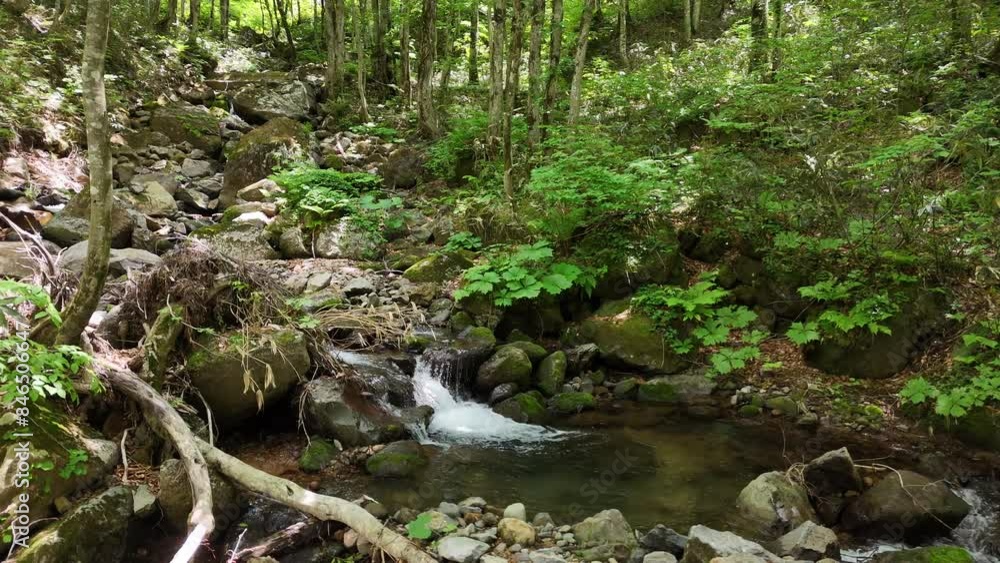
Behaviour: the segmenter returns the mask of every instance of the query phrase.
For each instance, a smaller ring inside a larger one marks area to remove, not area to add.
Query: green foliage
[[[862,284],[852,279],[841,281],[834,277],[809,286],[800,287],[798,291],[801,296],[826,305],[826,309],[813,320],[792,323],[786,335],[794,344],[802,345],[831,336],[850,334],[856,330],[864,330],[873,335],[880,334],[891,334],[891,329],[883,323],[899,311],[899,305],[885,292],[859,298],[858,293],[862,288]],[[851,277],[858,277],[852,272]]]
[[[31,325],[30,321],[26,319],[19,313],[18,308],[28,305],[37,311],[32,319],[37,321],[50,322],[56,326],[61,325],[61,318],[58,311],[52,303],[48,294],[42,287],[10,280],[0,280],[0,322],[16,321],[22,325]]]
[[[478,294],[491,297],[495,305],[505,308],[520,299],[532,299],[540,296],[543,291],[551,295],[557,295],[574,286],[580,287],[588,293],[596,283],[594,277],[575,265],[555,260],[551,244],[545,240],[529,245],[519,245],[515,247],[498,246],[487,249],[488,261],[467,270],[463,276],[463,286],[453,294],[459,300]]]
[[[462,231],[452,235],[440,251],[443,254],[448,254],[463,250],[470,251],[479,251],[482,247],[482,242],[480,238],[466,231]]]
[[[464,160],[475,160],[477,155],[477,147],[483,147],[487,136],[489,121],[487,114],[480,111],[467,116],[454,119],[449,123],[448,132],[428,149],[428,159],[425,165],[426,169],[437,176],[443,178],[454,178],[458,175],[460,163]]]
[[[430,512],[423,512],[415,519],[406,525],[407,533],[411,539],[427,540],[431,538],[434,533],[430,527],[433,517]],[[444,535],[452,531],[456,528],[454,524],[450,524],[441,531]]]
[[[393,128],[378,125],[371,123],[351,127],[350,131],[357,134],[374,136],[387,141],[399,142],[402,140],[399,131]]]
[[[88,473],[86,465],[89,459],[89,455],[86,450],[74,449],[67,450],[68,458],[65,465],[59,472],[59,476],[64,479],[69,479],[75,476],[84,476]]]
[[[746,367],[752,361],[761,358],[760,344],[767,334],[756,330],[745,331],[757,318],[757,314],[743,306],[723,305],[728,292],[715,284],[715,272],[704,275],[690,287],[664,286],[651,286],[641,289],[633,299],[633,305],[652,319],[673,350],[679,354],[688,354],[704,348],[716,348],[709,357],[710,375],[727,374]],[[732,334],[734,330],[744,331],[740,338],[734,339]]]

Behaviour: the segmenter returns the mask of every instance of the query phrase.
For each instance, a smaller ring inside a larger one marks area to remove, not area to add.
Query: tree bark
[[[471,16],[470,35],[468,70],[468,82],[471,84],[479,84],[478,53],[479,21],[479,10],[480,6],[478,0],[472,2]]]
[[[111,0],[88,0],[85,40],[82,60],[81,81],[85,112],[89,176],[90,218],[87,255],[78,289],[63,314],[63,322],[55,335],[55,341],[60,344],[76,343],[97,307],[108,274],[111,245],[111,222],[113,201],[112,186],[112,157],[110,145],[110,126],[108,117],[104,78],[104,63],[107,50],[111,13]]]
[[[178,4],[178,0],[168,0],[168,11],[166,23],[165,27],[165,31],[170,31],[174,28],[176,24]]]
[[[345,55],[344,50],[344,29],[345,11],[344,0],[324,0],[324,31],[326,40],[327,64],[325,79],[328,97],[333,98],[337,96],[343,84],[343,72]]]
[[[749,59],[749,69],[751,73],[761,69],[767,58],[767,49],[766,45],[767,37],[767,0],[752,0],[751,9],[751,45]]]
[[[436,50],[436,31],[435,27],[436,13],[436,0],[423,0],[422,4],[421,25],[421,40],[419,50],[418,85],[419,127],[422,134],[427,137],[433,138],[438,135],[438,122],[433,99],[433,76],[434,58]]]
[[[619,26],[618,42],[619,54],[623,65],[627,68],[629,65],[627,32],[627,24],[629,8],[629,4],[628,0],[619,0],[618,26]]]
[[[372,77],[375,83],[375,88],[380,92],[390,84],[388,60],[385,39],[387,31],[387,23],[384,17],[384,8],[388,8],[388,4],[389,0],[372,0],[372,16],[374,24],[373,67],[373,73]]]
[[[552,121],[552,114],[557,94],[559,67],[562,54],[563,12],[563,0],[552,0],[552,9],[548,68],[546,80],[545,97],[543,112],[543,125],[549,125]],[[544,128],[542,133],[543,139],[545,135]]]
[[[576,53],[574,59],[574,73],[571,87],[569,123],[574,124],[578,121],[582,106],[582,96],[583,74],[585,67],[590,28],[595,7],[596,0],[585,0],[578,38]]]
[[[354,45],[357,59],[356,63],[357,71],[356,78],[360,107],[360,112],[362,119],[366,122],[370,120],[370,116],[366,96],[366,66],[364,29],[364,21],[362,17],[360,6],[362,0],[355,0],[355,10],[353,15]]]
[[[160,0],[147,0],[147,14],[148,22],[151,27],[155,27],[159,21],[160,4]]]
[[[240,550],[233,555],[231,561],[245,561],[255,558],[261,558],[286,553],[300,546],[314,541],[321,536],[321,531],[328,525],[311,518],[305,521],[295,523],[266,537],[255,545]]]
[[[487,145],[494,154],[497,146],[501,141],[503,127],[504,65],[503,61],[506,30],[506,0],[493,0],[490,28],[490,87],[489,110],[489,125]]]
[[[229,36],[230,10],[230,0],[220,0],[220,25],[221,37],[223,41],[228,40]]]
[[[200,16],[200,0],[190,0],[191,22],[191,31],[190,40],[195,41],[199,32]]]
[[[693,36],[697,36],[699,32],[700,28],[701,4],[701,0],[692,0],[692,22],[691,27]]]
[[[408,0],[401,0],[400,21],[400,88],[406,109],[412,105],[412,83],[410,53],[409,18],[410,14],[407,4]]]
[[[541,139],[542,106],[543,102],[543,87],[541,74],[542,44],[542,35],[544,26],[545,0],[530,0],[531,4],[531,30],[529,50],[528,75],[529,87],[527,102],[527,120],[529,128],[529,147],[534,147]]]
[[[971,25],[972,17],[968,0],[949,0],[949,8],[951,23],[951,41],[954,49],[961,55],[967,54],[971,43]]]
[[[683,36],[685,45],[690,44],[692,40],[693,19],[692,8],[692,0],[683,0]]]
[[[288,46],[290,59],[295,62],[296,56],[296,48],[288,21],[287,13],[287,9],[282,0],[274,0],[276,9]],[[193,2],[198,0],[192,0]]]
[[[783,10],[784,10],[783,0],[770,0],[770,5],[772,13],[773,35],[774,43],[771,52],[771,60],[770,75],[772,80],[779,70],[783,56],[780,41],[782,37]]]
[[[512,21],[511,26],[512,34],[507,63],[505,92],[503,144],[504,150],[504,188],[507,196],[512,202],[516,190],[514,173],[512,140],[513,118],[516,102],[516,98],[519,90],[520,64],[523,49],[524,35],[523,14],[523,0],[512,0]]]

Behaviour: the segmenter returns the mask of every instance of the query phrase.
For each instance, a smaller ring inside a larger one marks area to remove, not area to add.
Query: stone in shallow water
[[[801,484],[792,481],[784,472],[768,472],[757,477],[742,490],[737,500],[736,507],[739,515],[751,529],[755,529],[764,536],[776,537],[785,534],[806,521],[818,519],[809,502],[806,490]]]
[[[515,518],[524,521],[528,520],[527,519],[526,509],[524,503],[514,503],[507,506],[504,511],[503,516],[506,518]]]

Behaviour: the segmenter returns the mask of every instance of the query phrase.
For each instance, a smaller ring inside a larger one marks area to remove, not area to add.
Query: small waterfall
[[[486,405],[463,397],[463,383],[474,368],[475,362],[463,356],[445,355],[440,351],[427,351],[418,361],[413,378],[415,401],[417,405],[427,405],[434,409],[434,415],[426,429],[410,429],[422,441],[435,441],[467,443],[492,442],[500,444],[542,442],[568,434],[540,426],[517,422],[494,412]]]
[[[953,532],[953,536],[957,544],[967,549],[973,556],[976,561],[982,563],[996,563],[1000,561],[997,555],[1000,551],[1000,533],[1000,523],[997,519],[997,507],[995,503],[985,498],[982,493],[974,488],[964,488],[955,491],[958,496],[968,503],[971,508],[970,513]]]

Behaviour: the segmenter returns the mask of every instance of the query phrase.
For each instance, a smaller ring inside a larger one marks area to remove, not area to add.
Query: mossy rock
[[[590,240],[584,240],[580,245],[586,249],[591,246],[593,252],[606,258],[607,272],[598,282],[592,294],[603,300],[624,298],[643,285],[682,284],[686,279],[677,233],[669,219],[656,218],[652,220],[640,220],[632,225],[618,226],[626,230],[628,243],[625,248],[609,247],[606,238],[602,235]]]
[[[536,363],[548,356],[548,351],[542,346],[530,341],[515,341],[503,345],[500,347],[515,347],[520,349],[527,354],[532,363]]]
[[[502,347],[497,349],[491,357],[479,367],[476,379],[476,387],[483,391],[489,391],[501,384],[508,383],[516,383],[521,388],[528,388],[531,382],[532,364],[530,359],[524,351],[515,347]]]
[[[545,424],[549,417],[545,407],[544,398],[536,391],[518,394],[503,401],[492,408],[495,412],[513,420],[524,423],[539,424]]]
[[[471,261],[460,253],[450,253],[433,254],[419,261],[405,271],[403,276],[414,283],[430,282],[440,283],[450,280],[460,273],[473,265]]]
[[[44,238],[62,246],[68,247],[87,239],[89,235],[90,205],[90,196],[88,190],[83,190],[71,198],[64,208],[60,211],[43,227],[42,232]],[[132,234],[135,228],[135,222],[130,211],[130,205],[116,194],[113,198],[111,221],[111,248],[126,248],[131,246]]]
[[[96,562],[101,561],[112,562],[121,561],[125,551],[128,528],[133,511],[133,493],[128,487],[118,486],[110,489],[82,503],[52,525],[39,532],[24,551],[18,554],[16,561],[26,563],[56,563],[76,561]]]
[[[308,473],[316,473],[326,468],[339,452],[336,446],[326,440],[319,438],[313,438],[310,443],[303,451],[299,459],[299,468]]]
[[[557,394],[550,399],[549,404],[555,411],[561,414],[572,414],[586,410],[590,410],[596,408],[597,401],[592,394],[585,392],[567,392]]]
[[[784,416],[796,416],[800,411],[798,403],[790,397],[783,396],[769,398],[764,402],[764,406],[768,409],[776,412]]]
[[[963,417],[950,420],[945,420],[938,417],[940,423],[934,426],[941,428],[947,428],[952,432],[963,442],[973,446],[1000,452],[1000,414],[993,410],[981,407],[973,409]]]
[[[567,358],[566,353],[560,350],[553,353],[545,358],[538,366],[535,377],[539,389],[548,396],[556,395],[562,388],[565,378],[567,366]]]
[[[225,222],[201,228],[192,233],[193,237],[205,241],[222,255],[242,261],[256,261],[277,259],[280,255],[271,245],[268,232],[257,225],[250,223],[228,223]]]
[[[878,554],[873,558],[872,563],[974,563],[974,558],[963,548],[951,546],[937,546]]]
[[[746,418],[750,418],[758,416],[763,412],[760,406],[749,404],[741,406],[738,410],[738,415]]]
[[[198,106],[183,102],[178,102],[154,110],[150,120],[150,130],[166,135],[171,141],[179,144],[186,142],[212,156],[218,155],[223,145],[221,134],[220,120],[216,117],[204,106]]]
[[[653,380],[641,384],[638,389],[637,398],[639,402],[662,404],[675,404],[681,402],[681,398],[676,387],[672,384],[665,380]]]
[[[453,345],[456,349],[465,350],[487,351],[493,349],[496,344],[496,339],[492,330],[486,327],[478,326],[465,328],[460,334],[458,338]]]
[[[636,395],[639,384],[638,380],[634,378],[625,378],[614,385],[612,392],[615,398],[622,399],[626,399],[631,398]]]
[[[390,444],[370,457],[365,464],[367,472],[375,477],[389,477],[402,478],[414,476],[428,465],[429,461],[423,447],[417,441],[398,441]]]
[[[592,342],[598,346],[602,359],[614,366],[651,373],[669,374],[677,372],[684,368],[687,362],[670,347],[649,317],[630,308],[630,300],[607,302],[593,315],[567,334],[567,339],[570,343],[577,344]]]
[[[275,168],[309,160],[310,139],[300,123],[288,118],[277,118],[243,136],[228,156],[224,172],[223,190],[220,196],[220,205],[227,207],[233,204],[239,190],[271,175]]]

